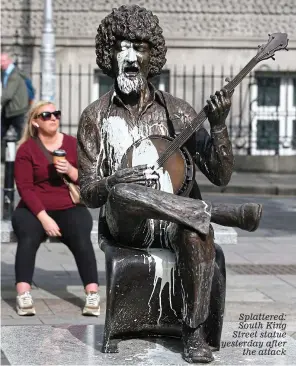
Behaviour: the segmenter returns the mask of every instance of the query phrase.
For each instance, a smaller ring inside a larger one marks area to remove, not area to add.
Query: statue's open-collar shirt
[[[150,92],[150,98],[137,119],[116,93],[113,89],[98,100],[89,105],[82,113],[79,125],[78,136],[79,179],[82,192],[97,189],[95,183],[107,175],[112,174],[120,167],[121,160],[127,149],[136,141],[150,135],[164,135],[169,136],[168,115],[172,115],[172,110],[168,113],[162,93],[149,84]],[[200,128],[188,142],[187,146],[200,170],[207,176],[210,181],[217,185],[224,185],[228,183],[233,169],[233,158],[231,145],[226,127],[223,127],[211,132],[210,136],[205,128]],[[167,98],[174,109],[173,114],[176,118],[174,122],[175,131],[179,132],[191,122],[197,115],[194,109],[185,101],[174,97],[166,93]],[[85,196],[95,198],[94,192],[85,192]],[[91,206],[94,207],[94,201]]]

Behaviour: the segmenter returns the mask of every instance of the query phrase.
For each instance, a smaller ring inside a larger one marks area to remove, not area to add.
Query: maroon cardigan
[[[17,187],[21,199],[17,207],[26,207],[35,215],[44,210],[48,211],[53,210],[64,210],[75,206],[70,197],[68,188],[56,171],[55,167],[49,163],[44,153],[32,138],[20,146],[16,155],[14,174]],[[77,169],[77,141],[74,137],[64,134],[63,142],[60,148],[66,151],[68,161]]]

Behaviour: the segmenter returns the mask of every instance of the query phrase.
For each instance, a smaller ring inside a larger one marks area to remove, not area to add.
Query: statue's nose
[[[127,57],[128,62],[132,63],[137,61],[137,56],[135,51],[132,47],[130,48],[129,49]]]

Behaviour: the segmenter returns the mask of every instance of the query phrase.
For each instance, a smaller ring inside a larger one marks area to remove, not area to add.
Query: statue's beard
[[[145,84],[145,80],[142,76],[138,76],[131,79],[127,78],[124,73],[120,73],[117,78],[117,84],[120,91],[125,94],[137,93],[138,95],[143,88]]]

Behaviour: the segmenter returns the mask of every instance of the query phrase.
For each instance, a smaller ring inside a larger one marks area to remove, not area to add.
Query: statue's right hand
[[[147,182],[153,180],[158,180],[159,176],[153,169],[144,164],[145,165],[140,165],[130,168],[126,168],[117,170],[113,175],[107,178],[107,186],[110,190],[114,185],[122,183],[134,183],[147,186]]]

